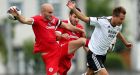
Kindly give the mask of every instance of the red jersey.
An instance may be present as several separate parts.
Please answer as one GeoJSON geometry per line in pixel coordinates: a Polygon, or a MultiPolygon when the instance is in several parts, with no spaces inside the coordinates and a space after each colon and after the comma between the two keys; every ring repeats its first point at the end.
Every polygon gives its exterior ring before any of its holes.
{"type": "MultiPolygon", "coordinates": [[[[78,32],[74,32],[63,28],[61,28],[60,27],[56,30],[59,31],[63,34],[65,33],[69,34],[69,39],[65,39],[65,38],[60,39],[59,43],[62,44],[66,43],[70,41],[75,40],[83,36],[82,35],[82,34],[78,32]]],[[[76,27],[79,28],[83,29],[83,26],[79,24],[77,24],[76,27]]],[[[63,22],[68,23],[69,23],[69,20],[63,20],[63,22]]]]}
{"type": "Polygon", "coordinates": [[[34,53],[43,52],[47,52],[51,50],[52,51],[56,49],[58,49],[59,45],[57,44],[56,39],[55,31],[56,27],[58,27],[60,24],[59,25],[60,21],[60,20],[54,16],[53,15],[52,20],[47,20],[42,17],[44,16],[38,15],[31,18],[35,19],[34,20],[34,22],[32,26],[35,36],[35,42],[34,49],[34,53]]]}

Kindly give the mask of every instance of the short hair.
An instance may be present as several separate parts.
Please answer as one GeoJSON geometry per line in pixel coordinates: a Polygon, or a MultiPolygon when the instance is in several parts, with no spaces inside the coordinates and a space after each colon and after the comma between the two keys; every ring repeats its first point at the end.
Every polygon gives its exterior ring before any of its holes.
{"type": "MultiPolygon", "coordinates": [[[[71,9],[69,13],[70,15],[74,14],[74,13],[71,9]]],[[[76,7],[77,10],[81,12],[80,8],[76,7]]]]}
{"type": "Polygon", "coordinates": [[[113,9],[113,16],[119,16],[120,14],[121,13],[125,15],[126,13],[125,7],[124,9],[122,6],[120,6],[113,9]]]}

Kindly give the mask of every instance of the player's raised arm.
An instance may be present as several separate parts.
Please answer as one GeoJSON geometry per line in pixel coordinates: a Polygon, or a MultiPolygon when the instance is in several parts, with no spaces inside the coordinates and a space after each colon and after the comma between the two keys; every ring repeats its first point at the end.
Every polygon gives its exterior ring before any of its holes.
{"type": "Polygon", "coordinates": [[[8,10],[10,14],[12,14],[15,18],[16,16],[16,19],[20,22],[24,24],[32,25],[33,21],[33,19],[31,18],[27,18],[18,13],[17,9],[14,7],[10,7],[10,9],[8,10]]]}
{"type": "Polygon", "coordinates": [[[90,19],[88,19],[90,18],[86,16],[77,10],[74,2],[70,1],[68,1],[67,5],[69,9],[70,9],[75,13],[78,18],[87,23],[88,23],[90,19]]]}
{"type": "Polygon", "coordinates": [[[85,33],[86,32],[82,29],[76,27],[70,24],[67,24],[63,22],[61,24],[62,29],[63,28],[65,28],[72,31],[77,32],[85,33]]]}

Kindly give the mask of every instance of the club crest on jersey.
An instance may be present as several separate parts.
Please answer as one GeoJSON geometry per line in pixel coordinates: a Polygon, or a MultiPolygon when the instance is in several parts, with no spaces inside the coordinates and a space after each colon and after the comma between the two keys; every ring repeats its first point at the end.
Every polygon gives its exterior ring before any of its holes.
{"type": "Polygon", "coordinates": [[[51,26],[50,22],[49,24],[48,22],[48,26],[51,26]]]}
{"type": "Polygon", "coordinates": [[[110,28],[110,26],[107,27],[110,28]]]}
{"type": "Polygon", "coordinates": [[[55,23],[55,19],[52,19],[51,23],[55,23]]]}
{"type": "Polygon", "coordinates": [[[53,68],[49,68],[49,72],[53,72],[53,68]]]}

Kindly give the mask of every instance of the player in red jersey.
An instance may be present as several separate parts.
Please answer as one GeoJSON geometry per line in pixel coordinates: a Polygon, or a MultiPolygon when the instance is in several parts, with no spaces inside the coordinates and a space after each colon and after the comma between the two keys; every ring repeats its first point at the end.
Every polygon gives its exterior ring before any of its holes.
{"type": "Polygon", "coordinates": [[[10,10],[9,10],[12,15],[16,17],[18,21],[24,24],[32,25],[33,30],[35,35],[35,42],[34,49],[34,53],[42,53],[42,57],[45,64],[47,75],[57,75],[59,59],[60,54],[59,52],[59,48],[60,48],[57,42],[56,43],[56,38],[55,29],[60,26],[61,27],[77,32],[77,31],[82,32],[84,31],[71,25],[67,25],[66,23],[62,22],[57,18],[54,16],[53,15],[54,9],[52,5],[47,3],[45,3],[41,5],[41,14],[39,15],[34,16],[30,18],[27,18],[19,14],[18,14],[17,10],[11,7],[10,10]]]}
{"type": "MultiPolygon", "coordinates": [[[[86,36],[80,33],[73,32],[69,30],[63,28],[59,28],[58,26],[57,32],[61,32],[59,33],[63,36],[62,37],[59,41],[59,43],[62,48],[60,52],[61,52],[59,66],[59,72],[58,70],[59,74],[60,75],[67,75],[67,73],[71,66],[71,61],[74,56],[74,53],[70,54],[65,54],[65,50],[66,52],[68,48],[67,47],[67,46],[68,44],[67,43],[73,40],[75,40],[81,37],[85,37],[86,36]],[[67,44],[66,46],[65,44],[66,44],[67,44]]],[[[75,14],[74,15],[73,11],[70,11],[69,15],[69,19],[68,20],[64,20],[63,22],[72,24],[73,25],[78,28],[84,29],[83,28],[83,26],[77,22],[79,22],[79,20],[75,14]]],[[[78,11],[82,11],[78,8],[77,9],[78,11]]]]}

